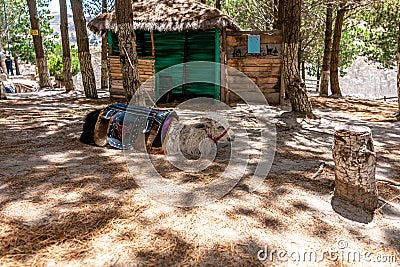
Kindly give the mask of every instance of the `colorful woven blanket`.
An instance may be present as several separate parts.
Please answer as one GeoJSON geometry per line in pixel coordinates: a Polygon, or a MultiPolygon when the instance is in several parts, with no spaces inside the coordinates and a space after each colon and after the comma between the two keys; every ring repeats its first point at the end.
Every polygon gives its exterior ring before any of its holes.
{"type": "Polygon", "coordinates": [[[178,116],[174,111],[126,105],[117,103],[107,106],[100,114],[96,123],[94,136],[95,135],[95,143],[99,145],[104,145],[107,143],[116,148],[121,149],[129,149],[133,148],[142,151],[148,151],[154,149],[159,149],[163,143],[162,128],[165,132],[165,127],[164,123],[168,124],[173,118],[177,120],[178,116]]]}

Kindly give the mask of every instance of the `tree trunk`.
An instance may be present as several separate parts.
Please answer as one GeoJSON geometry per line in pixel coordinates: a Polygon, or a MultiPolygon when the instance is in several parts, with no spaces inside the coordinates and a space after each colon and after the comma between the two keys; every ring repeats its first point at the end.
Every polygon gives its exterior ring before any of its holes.
{"type": "Polygon", "coordinates": [[[220,10],[221,10],[221,1],[220,0],[216,0],[215,5],[216,8],[220,10]]]}
{"type": "Polygon", "coordinates": [[[0,77],[0,100],[5,100],[7,99],[6,95],[6,91],[4,86],[3,81],[4,80],[6,79],[6,74],[1,74],[0,77]]]}
{"type": "Polygon", "coordinates": [[[277,29],[278,20],[279,16],[278,14],[279,0],[274,0],[273,9],[273,17],[274,15],[273,28],[276,29],[277,29]]]}
{"type": "Polygon", "coordinates": [[[7,73],[7,68],[5,62],[5,56],[1,56],[0,59],[1,68],[3,73],[7,73]]]}
{"type": "Polygon", "coordinates": [[[336,128],[334,134],[333,156],[335,165],[335,183],[334,198],[338,198],[352,205],[372,213],[377,207],[378,201],[378,193],[375,178],[376,157],[374,149],[371,130],[367,127],[353,126],[348,125],[336,128]]]}
{"type": "Polygon", "coordinates": [[[7,98],[5,88],[3,83],[0,83],[0,100],[6,100],[7,98]]]}
{"type": "Polygon", "coordinates": [[[62,49],[63,55],[62,59],[63,67],[63,79],[66,91],[67,92],[73,91],[74,90],[74,86],[72,78],[72,68],[71,61],[70,46],[69,41],[68,26],[67,9],[66,0],[59,0],[60,10],[60,26],[62,45],[62,49]]]}
{"type": "Polygon", "coordinates": [[[201,3],[206,4],[206,0],[201,0],[201,3]]]}
{"type": "Polygon", "coordinates": [[[62,59],[63,64],[63,68],[64,72],[63,71],[64,85],[67,93],[74,90],[75,88],[72,77],[72,67],[71,58],[67,56],[68,57],[64,57],[64,55],[62,59]]]}
{"type": "Polygon", "coordinates": [[[285,0],[277,0],[278,4],[277,17],[276,25],[276,29],[281,30],[283,30],[283,26],[284,18],[285,14],[284,3],[285,0]]]}
{"type": "Polygon", "coordinates": [[[36,0],[27,0],[29,11],[30,18],[31,28],[38,30],[38,35],[33,35],[33,40],[36,59],[36,65],[38,69],[39,77],[39,87],[51,87],[50,77],[47,63],[43,47],[43,43],[39,25],[39,18],[36,5],[36,0]]]}
{"type": "Polygon", "coordinates": [[[19,62],[18,57],[14,57],[14,58],[15,67],[16,75],[21,75],[20,69],[19,66],[19,62]]]}
{"type": "Polygon", "coordinates": [[[306,91],[305,84],[301,81],[299,68],[298,65],[298,55],[300,31],[301,13],[301,8],[302,0],[281,0],[280,5],[284,2],[284,12],[285,16],[283,22],[283,34],[282,57],[283,62],[282,69],[282,74],[284,77],[284,83],[285,89],[291,103],[292,111],[304,116],[311,118],[315,118],[312,112],[312,106],[306,91]]]}
{"type": "Polygon", "coordinates": [[[301,66],[302,56],[302,52],[301,48],[302,46],[302,42],[303,41],[299,40],[298,51],[298,59],[297,57],[298,63],[298,68],[301,73],[301,66]]]}
{"type": "MultiPolygon", "coordinates": [[[[38,71],[39,77],[39,86],[42,87],[50,87],[51,85],[50,79],[49,78],[49,74],[48,72],[38,71]],[[47,84],[43,84],[43,81],[47,81],[47,79],[50,84],[48,86],[47,84]]],[[[47,63],[46,58],[36,58],[36,65],[38,69],[38,70],[42,69],[47,69],[47,63]]]]}
{"type": "Polygon", "coordinates": [[[332,27],[333,21],[332,17],[333,9],[332,4],[327,4],[326,16],[325,37],[325,43],[323,61],[322,66],[322,70],[320,84],[320,96],[328,96],[328,92],[330,75],[331,50],[332,42],[332,27]]]}
{"type": "Polygon", "coordinates": [[[398,41],[398,45],[397,62],[398,68],[397,79],[398,95],[398,100],[399,116],[400,114],[400,22],[399,20],[399,24],[398,41]]]}
{"type": "MultiPolygon", "coordinates": [[[[101,56],[101,88],[103,89],[107,89],[108,87],[108,66],[107,51],[108,53],[107,45],[108,41],[107,34],[104,34],[102,37],[101,56]]],[[[108,12],[107,11],[107,2],[106,0],[102,0],[102,13],[108,12]]]]}
{"type": "Polygon", "coordinates": [[[339,7],[337,13],[333,38],[331,57],[330,74],[331,90],[333,95],[335,96],[342,97],[341,88],[340,90],[339,81],[339,59],[340,43],[344,18],[345,13],[346,9],[339,7]]]}
{"type": "Polygon", "coordinates": [[[120,60],[122,72],[123,80],[123,87],[125,91],[127,101],[129,102],[141,84],[139,76],[138,61],[136,49],[136,39],[135,32],[133,26],[133,15],[132,7],[130,1],[116,0],[115,7],[118,31],[118,38],[120,50],[120,60]]]}
{"type": "MultiPolygon", "coordinates": [[[[5,58],[7,57],[3,56],[0,56],[0,62],[1,68],[3,73],[7,73],[7,67],[6,69],[5,58]]],[[[4,55],[5,53],[5,52],[2,46],[1,41],[0,43],[0,53],[1,51],[4,55]]]]}
{"type": "Polygon", "coordinates": [[[89,47],[89,43],[87,33],[86,24],[86,20],[83,13],[82,0],[71,0],[71,5],[73,13],[73,18],[75,26],[76,34],[78,49],[78,54],[79,58],[83,84],[86,97],[91,98],[98,98],[96,87],[95,78],[93,69],[91,61],[91,57],[89,47]]]}
{"type": "Polygon", "coordinates": [[[316,92],[320,91],[319,90],[319,87],[320,77],[321,79],[320,74],[320,70],[321,66],[320,63],[320,59],[318,56],[317,69],[316,77],[317,79],[316,88],[316,92]]]}

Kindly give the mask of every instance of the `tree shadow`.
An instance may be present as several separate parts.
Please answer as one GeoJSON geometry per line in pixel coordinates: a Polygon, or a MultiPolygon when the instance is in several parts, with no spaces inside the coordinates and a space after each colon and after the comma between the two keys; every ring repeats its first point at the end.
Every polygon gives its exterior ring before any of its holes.
{"type": "Polygon", "coordinates": [[[357,222],[367,224],[373,221],[373,212],[368,212],[365,210],[361,208],[355,206],[339,198],[335,197],[333,197],[331,201],[332,206],[333,210],[339,214],[343,217],[351,220],[357,222]]]}
{"type": "Polygon", "coordinates": [[[114,218],[123,218],[124,214],[121,210],[122,195],[138,189],[134,180],[121,174],[126,172],[126,167],[121,159],[121,151],[113,151],[85,145],[79,142],[79,135],[81,131],[85,114],[95,106],[104,105],[107,101],[95,101],[64,97],[59,100],[49,99],[26,99],[10,100],[0,103],[1,118],[6,118],[0,126],[3,137],[1,141],[3,151],[0,155],[0,163],[2,170],[0,177],[0,224],[5,227],[0,237],[0,256],[4,259],[9,258],[21,263],[45,251],[55,245],[67,246],[74,249],[65,252],[65,257],[70,253],[76,253],[75,257],[82,258],[88,250],[87,243],[99,230],[105,228],[114,218]],[[108,165],[114,165],[111,169],[108,165]]]}

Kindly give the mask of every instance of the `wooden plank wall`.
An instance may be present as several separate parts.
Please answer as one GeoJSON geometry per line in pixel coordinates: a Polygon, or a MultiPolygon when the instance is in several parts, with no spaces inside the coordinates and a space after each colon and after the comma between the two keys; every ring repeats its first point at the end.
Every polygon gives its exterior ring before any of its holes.
{"type": "MultiPolygon", "coordinates": [[[[248,76],[259,88],[267,100],[269,104],[279,104],[280,98],[281,76],[281,68],[282,62],[280,54],[280,50],[282,41],[282,37],[280,31],[262,32],[231,32],[227,31],[226,42],[227,65],[236,69],[248,76]],[[260,35],[261,54],[247,54],[248,34],[256,35],[260,35]]],[[[227,82],[228,88],[233,88],[242,94],[246,94],[249,86],[243,83],[244,79],[234,72],[228,70],[227,77],[227,82]]],[[[232,103],[237,102],[241,99],[231,91],[227,90],[229,95],[224,97],[225,102],[232,103]]],[[[253,96],[257,99],[257,93],[253,96]]]]}
{"type": "MultiPolygon", "coordinates": [[[[125,97],[125,93],[123,87],[122,74],[119,56],[109,56],[110,93],[110,98],[115,100],[119,100],[124,102],[125,97]]],[[[139,59],[139,73],[141,82],[143,83],[154,75],[154,60],[139,59]]],[[[151,90],[154,95],[154,79],[152,79],[152,82],[147,89],[151,90]]]]}

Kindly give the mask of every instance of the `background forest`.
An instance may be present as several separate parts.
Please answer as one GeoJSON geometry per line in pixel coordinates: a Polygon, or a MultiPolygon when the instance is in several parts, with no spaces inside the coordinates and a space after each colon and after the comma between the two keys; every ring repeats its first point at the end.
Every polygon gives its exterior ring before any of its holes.
{"type": "MultiPolygon", "coordinates": [[[[344,0],[330,1],[304,0],[302,6],[302,20],[299,50],[299,65],[304,79],[306,74],[319,78],[323,64],[324,48],[324,42],[326,27],[327,9],[332,8],[332,32],[335,27],[338,11],[342,10],[344,14],[341,34],[338,65],[341,75],[345,74],[347,69],[357,57],[363,56],[376,63],[382,68],[395,69],[398,32],[398,19],[400,12],[400,0],[356,1],[344,0]]],[[[0,17],[1,39],[0,51],[5,54],[9,50],[16,61],[31,64],[35,64],[35,59],[32,39],[29,33],[30,25],[28,8],[25,0],[2,0],[5,13],[0,17]],[[8,28],[6,32],[5,14],[7,16],[8,28]]],[[[229,0],[215,1],[205,1],[210,5],[220,5],[221,9],[235,19],[244,30],[268,30],[276,28],[275,19],[278,13],[278,0],[229,0]]],[[[50,75],[55,76],[61,76],[62,68],[62,54],[59,36],[55,35],[50,23],[53,15],[60,10],[49,10],[50,0],[38,0],[37,2],[40,25],[44,49],[48,60],[50,75]]],[[[88,21],[102,12],[102,1],[97,0],[83,0],[83,7],[86,19],[88,21]]],[[[72,41],[72,66],[74,75],[79,72],[79,63],[77,55],[77,49],[72,41]]],[[[114,1],[105,1],[108,11],[114,6],[114,1]]],[[[70,2],[66,1],[70,11],[70,2]]]]}

